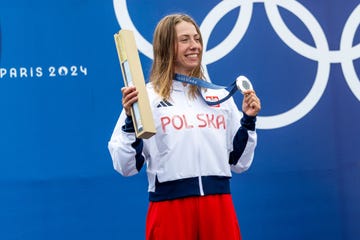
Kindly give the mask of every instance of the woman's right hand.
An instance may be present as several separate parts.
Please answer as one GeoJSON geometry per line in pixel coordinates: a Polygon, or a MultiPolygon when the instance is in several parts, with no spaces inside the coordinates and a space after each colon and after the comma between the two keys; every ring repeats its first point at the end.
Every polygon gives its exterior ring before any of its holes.
{"type": "Polygon", "coordinates": [[[138,101],[138,92],[135,87],[136,86],[131,86],[129,87],[125,87],[121,88],[122,96],[122,105],[125,111],[127,116],[131,116],[131,114],[130,110],[134,102],[138,101]]]}

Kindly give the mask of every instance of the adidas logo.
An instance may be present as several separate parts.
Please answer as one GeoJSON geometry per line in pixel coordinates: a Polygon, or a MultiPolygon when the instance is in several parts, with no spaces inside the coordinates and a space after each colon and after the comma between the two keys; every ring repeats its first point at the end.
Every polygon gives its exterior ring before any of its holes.
{"type": "Polygon", "coordinates": [[[160,102],[157,106],[157,108],[164,107],[174,106],[172,104],[166,100],[162,100],[164,101],[160,101],[160,102]]]}

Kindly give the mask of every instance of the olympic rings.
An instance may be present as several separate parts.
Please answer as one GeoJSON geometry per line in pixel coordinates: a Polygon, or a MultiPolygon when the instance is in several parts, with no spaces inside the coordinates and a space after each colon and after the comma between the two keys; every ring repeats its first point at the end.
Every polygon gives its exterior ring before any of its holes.
{"type": "MultiPolygon", "coordinates": [[[[227,0],[225,1],[220,1],[206,16],[200,26],[202,34],[205,50],[211,34],[217,23],[230,11],[238,7],[242,7],[235,24],[228,36],[216,46],[211,49],[204,51],[203,58],[203,66],[206,76],[208,74],[206,65],[218,61],[229,53],[239,44],[247,30],[250,22],[253,10],[254,3],[263,3],[270,23],[274,30],[285,44],[299,54],[305,57],[318,62],[318,69],[313,85],[308,93],[303,100],[291,109],[283,113],[271,116],[258,116],[257,128],[262,129],[272,129],[286,126],[299,120],[311,111],[317,104],[324,92],[329,78],[331,63],[340,63],[342,67],[345,78],[349,87],[356,97],[360,102],[360,82],[356,72],[353,60],[360,58],[360,43],[356,46],[352,46],[357,29],[360,24],[360,3],[354,10],[349,17],[344,27],[341,39],[340,50],[330,50],[325,33],[316,18],[300,3],[295,0],[274,0],[270,1],[262,0],[227,0]],[[278,10],[279,6],[291,12],[299,18],[308,29],[312,36],[316,46],[316,48],[307,44],[295,36],[288,28],[284,22],[278,10]]],[[[152,45],[138,32],[131,19],[127,7],[126,0],[113,0],[114,8],[120,27],[133,30],[139,50],[146,56],[153,60],[152,49],[152,45]]]]}

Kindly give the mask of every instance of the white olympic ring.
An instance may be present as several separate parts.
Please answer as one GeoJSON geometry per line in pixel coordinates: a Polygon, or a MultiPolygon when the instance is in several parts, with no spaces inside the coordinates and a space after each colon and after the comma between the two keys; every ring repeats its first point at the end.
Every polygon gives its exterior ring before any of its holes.
{"type": "MultiPolygon", "coordinates": [[[[305,98],[293,108],[283,113],[271,116],[258,116],[257,128],[261,129],[272,129],[286,126],[299,120],[312,110],[320,99],[324,92],[329,78],[331,63],[341,63],[345,79],[351,90],[360,102],[360,82],[356,72],[353,60],[360,58],[360,43],[356,46],[352,46],[356,32],[360,24],[360,3],[355,9],[349,17],[346,23],[341,37],[340,50],[329,50],[327,39],[323,30],[316,18],[305,7],[295,0],[274,0],[270,1],[262,0],[222,0],[207,15],[200,26],[204,43],[205,50],[212,31],[220,20],[230,11],[237,7],[241,7],[241,10],[234,26],[228,36],[214,48],[204,51],[203,58],[203,65],[206,76],[208,74],[206,65],[217,61],[232,51],[239,43],[247,30],[251,19],[254,3],[263,3],[269,20],[274,30],[285,44],[299,54],[305,57],[318,62],[318,70],[312,87],[305,98]],[[279,5],[294,14],[303,22],[310,32],[316,45],[316,48],[309,45],[297,38],[288,28],[282,19],[278,9],[279,5]]],[[[113,0],[116,16],[121,28],[133,30],[139,51],[153,60],[152,45],[138,32],[131,19],[127,7],[126,0],[113,0]]]]}
{"type": "Polygon", "coordinates": [[[352,13],[349,18],[345,25],[341,39],[340,49],[343,54],[341,63],[344,75],[347,82],[350,88],[356,97],[360,100],[360,82],[355,70],[355,67],[353,63],[353,59],[356,59],[360,57],[360,43],[356,47],[352,47],[353,42],[357,28],[360,26],[360,3],[352,13]]]}

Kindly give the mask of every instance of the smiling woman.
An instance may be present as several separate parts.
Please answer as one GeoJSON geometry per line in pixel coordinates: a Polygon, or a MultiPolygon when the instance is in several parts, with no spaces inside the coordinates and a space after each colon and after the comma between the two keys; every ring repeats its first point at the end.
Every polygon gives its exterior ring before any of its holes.
{"type": "Polygon", "coordinates": [[[190,16],[183,14],[172,14],[161,19],[155,30],[153,44],[154,60],[147,89],[157,133],[149,139],[137,139],[134,132],[133,120],[128,113],[131,106],[138,100],[138,91],[133,87],[122,87],[122,99],[123,109],[108,145],[112,158],[114,167],[121,175],[128,176],[136,174],[146,165],[149,185],[149,206],[146,224],[146,240],[163,240],[167,239],[182,240],[222,239],[233,240],[241,239],[240,231],[230,191],[231,170],[238,173],[248,170],[252,162],[257,141],[255,126],[256,117],[260,109],[260,101],[253,90],[245,90],[242,106],[243,115],[240,113],[232,98],[217,105],[209,106],[200,95],[206,98],[222,99],[229,94],[226,90],[203,89],[196,85],[181,82],[175,76],[180,74],[187,77],[205,78],[201,66],[203,46],[201,34],[198,26],[190,16]]]}
{"type": "MultiPolygon", "coordinates": [[[[186,75],[189,75],[200,78],[204,78],[204,74],[201,67],[202,49],[202,39],[198,25],[194,21],[193,19],[186,15],[179,15],[181,14],[163,18],[160,22],[159,22],[154,34],[153,46],[154,58],[150,79],[156,92],[165,99],[169,99],[173,77],[177,70],[182,72],[186,75]],[[195,59],[193,55],[186,55],[189,54],[196,54],[195,59]],[[194,41],[196,45],[193,45],[194,41]]],[[[190,94],[194,97],[197,91],[196,86],[190,86],[190,94]]]]}

